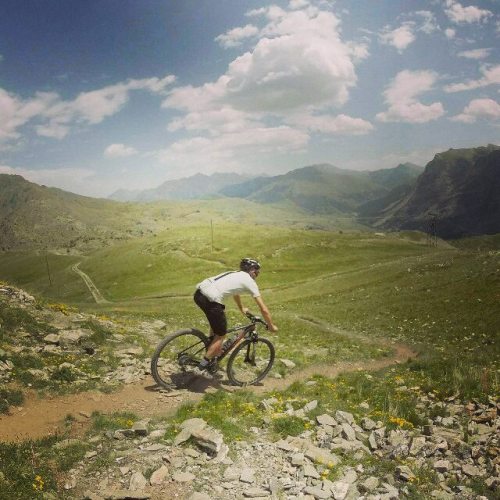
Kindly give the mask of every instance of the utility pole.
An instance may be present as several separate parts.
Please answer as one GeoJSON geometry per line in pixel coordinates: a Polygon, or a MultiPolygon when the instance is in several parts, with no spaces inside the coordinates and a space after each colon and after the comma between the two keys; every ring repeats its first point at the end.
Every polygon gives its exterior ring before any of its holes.
{"type": "Polygon", "coordinates": [[[213,221],[211,218],[210,222],[211,226],[211,250],[213,254],[214,248],[214,238],[213,225],[213,221]]]}
{"type": "Polygon", "coordinates": [[[437,246],[437,228],[436,230],[437,222],[437,218],[435,214],[430,214],[428,223],[427,238],[427,244],[430,246],[437,246]]]}
{"type": "Polygon", "coordinates": [[[45,259],[48,276],[49,281],[49,285],[52,286],[53,283],[52,282],[50,271],[49,263],[48,260],[48,256],[46,252],[45,257],[45,259]]]}

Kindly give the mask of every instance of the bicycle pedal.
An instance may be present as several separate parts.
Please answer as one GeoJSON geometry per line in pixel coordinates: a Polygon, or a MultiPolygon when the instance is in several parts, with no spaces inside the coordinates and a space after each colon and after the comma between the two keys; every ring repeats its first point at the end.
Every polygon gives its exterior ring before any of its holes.
{"type": "Polygon", "coordinates": [[[207,366],[206,371],[212,375],[216,374],[219,369],[219,365],[216,363],[214,363],[207,366]]]}

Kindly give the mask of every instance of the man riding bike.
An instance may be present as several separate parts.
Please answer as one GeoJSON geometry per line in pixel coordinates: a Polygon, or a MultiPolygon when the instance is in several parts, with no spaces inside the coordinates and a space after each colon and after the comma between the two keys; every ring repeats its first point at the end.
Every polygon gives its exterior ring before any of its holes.
{"type": "Polygon", "coordinates": [[[232,296],[242,314],[246,314],[249,310],[242,305],[240,294],[246,292],[252,295],[260,310],[269,330],[273,332],[279,331],[277,327],[273,322],[270,313],[263,300],[255,280],[259,274],[261,266],[257,260],[249,258],[243,258],[240,263],[240,271],[230,271],[206,279],[197,285],[193,300],[204,312],[208,320],[213,339],[207,350],[206,355],[199,365],[200,371],[208,368],[215,357],[220,355],[224,337],[227,332],[227,322],[224,301],[227,297],[232,296]]]}

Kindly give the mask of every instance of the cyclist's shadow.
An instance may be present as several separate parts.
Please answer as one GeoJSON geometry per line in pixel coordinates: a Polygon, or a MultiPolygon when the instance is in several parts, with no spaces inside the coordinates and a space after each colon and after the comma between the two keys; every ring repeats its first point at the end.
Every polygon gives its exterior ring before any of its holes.
{"type": "MultiPolygon", "coordinates": [[[[200,374],[196,374],[187,372],[173,374],[170,376],[171,382],[171,391],[181,390],[185,390],[196,393],[206,393],[208,389],[223,389],[226,387],[232,387],[229,382],[221,377],[212,378],[206,377],[200,374]]],[[[146,390],[153,391],[165,391],[166,389],[158,385],[147,386],[146,390]]]]}

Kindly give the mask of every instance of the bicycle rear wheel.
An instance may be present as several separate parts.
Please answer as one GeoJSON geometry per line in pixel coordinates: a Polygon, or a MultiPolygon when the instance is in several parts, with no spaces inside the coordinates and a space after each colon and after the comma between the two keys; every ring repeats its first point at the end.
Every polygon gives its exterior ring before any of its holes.
{"type": "Polygon", "coordinates": [[[241,343],[230,355],[227,365],[227,374],[229,379],[234,385],[243,386],[255,384],[262,380],[269,372],[273,364],[275,356],[275,350],[273,345],[269,340],[262,338],[257,339],[248,339],[241,343]]]}
{"type": "Polygon", "coordinates": [[[197,366],[204,356],[207,347],[210,341],[202,332],[194,329],[184,329],[176,332],[163,339],[157,347],[152,356],[151,361],[151,373],[155,381],[159,386],[169,389],[182,386],[186,380],[186,373],[188,369],[197,366]]]}

